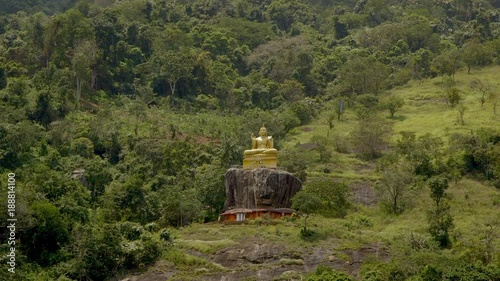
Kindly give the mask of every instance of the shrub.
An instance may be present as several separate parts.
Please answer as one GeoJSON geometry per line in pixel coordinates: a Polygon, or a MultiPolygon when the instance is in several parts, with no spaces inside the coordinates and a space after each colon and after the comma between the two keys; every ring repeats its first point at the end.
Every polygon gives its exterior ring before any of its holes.
{"type": "Polygon", "coordinates": [[[77,139],[76,139],[71,142],[71,151],[72,153],[83,157],[88,158],[92,157],[94,152],[94,146],[91,140],[87,138],[82,137],[77,139]]]}
{"type": "Polygon", "coordinates": [[[338,217],[342,218],[347,214],[347,210],[350,206],[350,202],[348,201],[349,191],[349,187],[343,183],[339,183],[327,178],[320,178],[313,181],[308,182],[306,188],[306,192],[314,194],[319,197],[322,202],[323,208],[319,212],[325,216],[334,217],[338,217]]]}
{"type": "Polygon", "coordinates": [[[131,222],[127,221],[126,221],[119,224],[119,227],[121,235],[127,239],[132,241],[135,240],[139,239],[140,236],[144,231],[143,227],[138,223],[131,222]]]}

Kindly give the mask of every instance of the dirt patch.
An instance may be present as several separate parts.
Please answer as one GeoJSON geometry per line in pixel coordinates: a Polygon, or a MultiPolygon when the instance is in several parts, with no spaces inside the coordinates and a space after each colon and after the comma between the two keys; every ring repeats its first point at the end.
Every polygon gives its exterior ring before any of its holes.
{"type": "Polygon", "coordinates": [[[300,149],[307,150],[311,150],[316,148],[317,147],[317,143],[303,143],[305,144],[300,144],[300,149]]]}
{"type": "Polygon", "coordinates": [[[364,182],[352,183],[350,186],[351,194],[351,202],[356,203],[362,204],[366,206],[372,206],[377,204],[378,200],[376,192],[374,188],[373,183],[372,181],[362,181],[364,182]]]}
{"type": "Polygon", "coordinates": [[[355,250],[344,250],[343,253],[350,257],[349,261],[344,263],[344,266],[342,266],[342,269],[357,279],[361,278],[360,272],[361,266],[365,260],[369,259],[374,258],[378,260],[387,261],[389,260],[389,251],[386,246],[379,242],[379,243],[367,245],[359,249],[355,250]]]}

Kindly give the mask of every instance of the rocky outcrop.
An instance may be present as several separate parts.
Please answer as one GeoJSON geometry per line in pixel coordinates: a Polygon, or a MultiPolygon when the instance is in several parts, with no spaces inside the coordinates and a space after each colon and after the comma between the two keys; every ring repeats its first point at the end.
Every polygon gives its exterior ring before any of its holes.
{"type": "Polygon", "coordinates": [[[251,170],[235,168],[230,168],[226,173],[225,181],[226,195],[226,199],[225,206],[226,210],[234,208],[291,208],[291,199],[302,187],[302,182],[287,171],[273,169],[259,168],[251,170]]]}

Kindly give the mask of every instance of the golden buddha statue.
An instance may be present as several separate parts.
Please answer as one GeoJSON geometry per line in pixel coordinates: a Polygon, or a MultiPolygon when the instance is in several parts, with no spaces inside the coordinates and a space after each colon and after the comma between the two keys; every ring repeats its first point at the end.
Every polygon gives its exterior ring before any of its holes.
{"type": "Polygon", "coordinates": [[[273,148],[273,141],[272,136],[267,136],[267,130],[263,124],[259,131],[259,137],[255,137],[253,133],[251,134],[252,144],[252,150],[245,150],[244,152],[243,169],[250,169],[263,167],[268,168],[277,168],[277,150],[273,148]]]}

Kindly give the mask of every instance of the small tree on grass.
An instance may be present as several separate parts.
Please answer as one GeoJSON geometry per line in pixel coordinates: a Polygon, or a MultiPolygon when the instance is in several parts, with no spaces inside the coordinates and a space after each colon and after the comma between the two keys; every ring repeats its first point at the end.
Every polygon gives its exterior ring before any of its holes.
{"type": "Polygon", "coordinates": [[[382,154],[382,150],[387,147],[387,140],[391,131],[390,124],[386,121],[375,116],[371,116],[360,119],[358,125],[351,133],[351,137],[357,153],[360,157],[367,159],[373,159],[378,157],[382,154]]]}
{"type": "Polygon", "coordinates": [[[459,103],[462,98],[460,94],[460,90],[459,89],[455,87],[450,87],[452,88],[447,89],[446,94],[446,102],[450,107],[454,107],[459,104],[459,103]]]}
{"type": "Polygon", "coordinates": [[[319,157],[319,161],[324,163],[329,161],[332,156],[331,152],[328,148],[329,144],[329,140],[326,137],[318,135],[313,135],[315,136],[311,137],[311,142],[316,143],[316,148],[319,153],[320,159],[319,157]]]}
{"type": "Polygon", "coordinates": [[[391,213],[398,214],[404,210],[404,202],[408,192],[408,185],[412,182],[413,170],[410,163],[401,159],[395,158],[398,156],[383,158],[379,163],[379,169],[382,174],[382,178],[378,187],[379,192],[381,193],[384,199],[383,203],[391,213]]]}
{"type": "Polygon", "coordinates": [[[475,79],[470,83],[470,87],[479,91],[481,95],[480,99],[481,107],[483,107],[485,102],[487,101],[492,89],[492,88],[491,84],[486,81],[483,81],[479,79],[475,79]]]}
{"type": "Polygon", "coordinates": [[[327,133],[327,137],[331,136],[330,135],[330,131],[333,129],[334,125],[335,115],[334,113],[330,113],[327,117],[327,119],[326,120],[329,127],[329,129],[327,133]]]}
{"type": "Polygon", "coordinates": [[[488,100],[492,103],[493,107],[493,111],[496,116],[496,110],[498,103],[498,102],[500,99],[500,94],[496,93],[491,93],[488,98],[488,100]]]}
{"type": "Polygon", "coordinates": [[[453,222],[453,218],[451,217],[449,204],[444,200],[446,197],[446,192],[445,192],[448,187],[448,181],[446,177],[442,176],[437,176],[430,179],[429,182],[429,186],[431,193],[431,197],[436,205],[435,209],[429,211],[428,214],[429,227],[429,231],[435,241],[439,243],[440,247],[444,248],[449,247],[451,243],[449,235],[449,230],[454,227],[453,222]]]}
{"type": "Polygon", "coordinates": [[[457,108],[458,114],[459,112],[459,118],[462,126],[463,125],[465,124],[464,121],[464,114],[467,109],[467,107],[462,104],[460,104],[457,108]]]}
{"type": "Polygon", "coordinates": [[[478,249],[480,253],[481,258],[486,265],[492,262],[495,256],[495,252],[497,252],[495,246],[495,240],[500,237],[500,213],[495,216],[487,218],[485,222],[481,223],[475,223],[475,231],[477,235],[481,242],[481,246],[478,249]]]}
{"type": "Polygon", "coordinates": [[[389,110],[390,114],[390,118],[394,118],[394,114],[401,109],[404,105],[405,104],[403,98],[394,95],[386,98],[382,103],[382,107],[385,109],[389,110]]]}
{"type": "Polygon", "coordinates": [[[297,193],[292,199],[292,208],[296,209],[301,212],[304,216],[304,225],[303,232],[306,233],[307,231],[307,219],[312,213],[316,213],[321,209],[322,203],[320,198],[316,195],[302,190],[297,193]]]}
{"type": "Polygon", "coordinates": [[[316,195],[321,200],[322,204],[322,209],[318,212],[327,217],[336,217],[340,218],[344,217],[347,213],[347,209],[350,207],[350,203],[348,199],[349,195],[349,187],[343,183],[336,182],[329,178],[319,178],[307,182],[306,188],[307,192],[316,195]]]}

